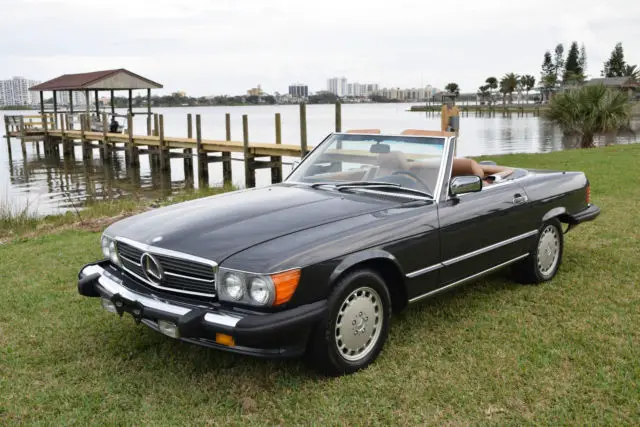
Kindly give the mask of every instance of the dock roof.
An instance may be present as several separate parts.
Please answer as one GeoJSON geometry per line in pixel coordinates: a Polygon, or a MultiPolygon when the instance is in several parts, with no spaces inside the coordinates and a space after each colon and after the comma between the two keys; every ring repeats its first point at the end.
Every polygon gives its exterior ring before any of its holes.
{"type": "Polygon", "coordinates": [[[155,89],[162,88],[162,85],[125,69],[108,70],[74,74],[66,74],[34,86],[28,89],[34,91],[73,90],[120,90],[155,89]]]}

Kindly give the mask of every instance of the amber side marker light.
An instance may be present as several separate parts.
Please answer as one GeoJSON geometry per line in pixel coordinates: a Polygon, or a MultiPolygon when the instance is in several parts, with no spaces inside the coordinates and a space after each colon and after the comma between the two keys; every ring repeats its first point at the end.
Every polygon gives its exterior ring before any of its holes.
{"type": "Polygon", "coordinates": [[[587,185],[586,192],[586,203],[589,204],[591,203],[591,194],[590,185],[587,185]]]}
{"type": "Polygon", "coordinates": [[[221,333],[216,333],[216,337],[215,339],[216,343],[227,346],[235,346],[235,341],[233,337],[232,336],[221,333]]]}
{"type": "Polygon", "coordinates": [[[275,286],[275,291],[276,295],[273,304],[274,306],[283,304],[289,301],[293,295],[298,285],[301,273],[299,269],[278,273],[270,276],[275,286]]]}

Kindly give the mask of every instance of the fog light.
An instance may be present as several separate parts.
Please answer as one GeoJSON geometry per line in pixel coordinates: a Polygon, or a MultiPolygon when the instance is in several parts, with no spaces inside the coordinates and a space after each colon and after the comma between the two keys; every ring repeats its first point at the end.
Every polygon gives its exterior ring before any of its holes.
{"type": "Polygon", "coordinates": [[[227,346],[235,346],[235,341],[233,337],[225,334],[220,333],[216,333],[216,343],[227,346]]]}
{"type": "Polygon", "coordinates": [[[162,320],[158,320],[158,325],[159,331],[163,334],[173,338],[179,338],[180,336],[179,330],[176,324],[168,321],[162,320]]]}
{"type": "Polygon", "coordinates": [[[114,303],[108,299],[106,298],[101,298],[101,303],[103,308],[109,312],[117,314],[118,312],[114,303]]]}

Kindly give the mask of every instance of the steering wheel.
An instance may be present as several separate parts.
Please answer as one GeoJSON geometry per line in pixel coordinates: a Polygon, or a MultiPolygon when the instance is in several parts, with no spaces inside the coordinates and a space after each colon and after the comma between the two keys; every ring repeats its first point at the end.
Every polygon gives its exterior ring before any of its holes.
{"type": "Polygon", "coordinates": [[[406,175],[410,177],[420,184],[427,190],[426,192],[430,194],[433,194],[433,192],[427,184],[420,178],[415,174],[409,171],[405,170],[400,170],[393,172],[392,175],[406,175]]]}

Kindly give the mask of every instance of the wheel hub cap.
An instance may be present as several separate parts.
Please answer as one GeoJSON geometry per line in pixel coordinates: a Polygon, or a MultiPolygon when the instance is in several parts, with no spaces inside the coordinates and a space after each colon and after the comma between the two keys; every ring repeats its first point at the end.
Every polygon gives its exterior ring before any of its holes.
{"type": "Polygon", "coordinates": [[[355,290],[344,300],[338,312],[335,328],[335,342],[342,357],[349,361],[357,361],[367,356],[375,346],[380,335],[383,311],[379,294],[371,288],[363,287],[355,290]]]}
{"type": "Polygon", "coordinates": [[[559,256],[559,236],[556,227],[549,225],[542,231],[538,245],[538,269],[543,276],[549,276],[554,270],[557,264],[559,256]]]}

